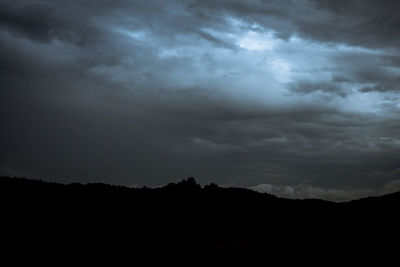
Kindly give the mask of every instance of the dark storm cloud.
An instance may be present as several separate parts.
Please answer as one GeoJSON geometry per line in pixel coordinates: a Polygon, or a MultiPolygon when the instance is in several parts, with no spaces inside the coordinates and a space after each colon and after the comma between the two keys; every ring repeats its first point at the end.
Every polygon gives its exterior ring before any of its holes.
{"type": "Polygon", "coordinates": [[[360,54],[354,53],[352,54],[348,54],[338,55],[335,60],[336,62],[342,66],[337,72],[338,77],[342,77],[342,81],[337,80],[333,80],[333,82],[338,82],[357,83],[361,85],[360,91],[365,92],[378,91],[382,92],[391,91],[398,91],[399,87],[398,85],[400,80],[399,69],[399,62],[396,61],[397,53],[369,54],[360,54]]]}
{"type": "Polygon", "coordinates": [[[208,41],[212,43],[216,46],[222,47],[230,49],[234,49],[237,47],[224,41],[206,32],[199,30],[192,30],[201,37],[208,41]]]}
{"type": "MultiPolygon", "coordinates": [[[[121,21],[135,21],[135,27],[143,26],[157,28],[162,20],[169,17],[163,26],[172,27],[175,32],[193,25],[200,27],[210,25],[222,27],[220,19],[222,15],[229,15],[236,16],[250,22],[256,22],[267,28],[271,28],[277,32],[276,36],[287,36],[291,34],[300,34],[324,42],[348,43],[352,45],[369,46],[384,46],[397,47],[399,43],[399,21],[397,13],[400,8],[398,1],[390,0],[377,1],[371,0],[364,1],[360,0],[322,1],[293,0],[289,1],[244,1],[235,0],[231,1],[171,1],[167,4],[159,1],[86,1],[82,3],[63,1],[35,1],[24,4],[20,2],[8,1],[2,4],[0,19],[2,26],[14,32],[35,40],[47,42],[56,39],[82,44],[89,42],[98,35],[99,28],[96,24],[106,17],[121,21]],[[184,10],[190,13],[173,13],[177,10],[184,10]]],[[[213,39],[207,34],[207,39],[213,39]]]]}
{"type": "Polygon", "coordinates": [[[195,10],[197,14],[229,14],[241,17],[246,20],[259,23],[267,28],[271,28],[277,32],[277,36],[282,36],[286,39],[288,35],[296,34],[322,42],[347,43],[353,45],[372,47],[381,46],[397,48],[400,40],[399,30],[400,21],[398,17],[398,12],[400,5],[397,0],[385,0],[381,1],[369,0],[357,0],[353,1],[349,0],[334,1],[304,0],[274,1],[264,1],[260,0],[246,1],[208,1],[198,0],[188,5],[189,10],[195,10]]]}
{"type": "Polygon", "coordinates": [[[69,42],[79,45],[83,45],[94,42],[100,34],[95,27],[88,22],[86,16],[91,15],[86,13],[80,14],[79,8],[62,8],[58,5],[53,3],[37,3],[33,2],[32,4],[21,5],[16,3],[9,5],[2,4],[0,14],[0,25],[14,35],[24,37],[40,42],[50,42],[54,40],[69,42]]]}
{"type": "Polygon", "coordinates": [[[346,91],[344,90],[338,85],[332,82],[332,81],[328,82],[324,82],[304,81],[298,81],[290,87],[291,90],[296,93],[304,94],[308,94],[313,92],[320,91],[331,94],[336,94],[342,97],[346,97],[346,91]]]}
{"type": "Polygon", "coordinates": [[[317,30],[312,33],[313,25],[305,25],[306,33],[308,33],[307,29],[310,29],[310,35],[318,38],[325,39],[337,42],[347,42],[354,45],[369,46],[373,47],[380,46],[397,47],[400,41],[399,34],[400,20],[398,16],[398,10],[400,10],[400,2],[393,0],[387,0],[379,1],[369,0],[365,1],[361,0],[351,1],[347,0],[333,1],[324,0],[322,1],[312,1],[317,8],[327,12],[326,24],[321,24],[328,27],[327,23],[332,23],[333,27],[330,31],[317,30]]]}
{"type": "Polygon", "coordinates": [[[299,1],[97,1],[73,2],[61,1],[3,1],[0,11],[0,121],[3,129],[0,133],[0,175],[24,175],[67,182],[95,180],[122,184],[159,185],[194,175],[201,183],[216,182],[223,185],[252,186],[259,184],[277,192],[294,191],[298,195],[320,195],[330,199],[344,199],[367,192],[387,192],[386,187],[396,184],[400,143],[399,103],[398,88],[400,63],[397,52],[395,1],[355,1],[338,4],[329,2],[299,1]]]}

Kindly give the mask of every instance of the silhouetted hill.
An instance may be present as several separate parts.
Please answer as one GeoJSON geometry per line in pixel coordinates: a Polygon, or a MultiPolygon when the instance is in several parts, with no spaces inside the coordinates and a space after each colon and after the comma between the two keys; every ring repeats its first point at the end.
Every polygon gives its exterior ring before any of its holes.
{"type": "Polygon", "coordinates": [[[324,258],[336,259],[346,257],[365,259],[383,257],[397,253],[400,221],[397,215],[400,199],[400,193],[368,198],[344,203],[337,203],[320,200],[290,200],[241,188],[222,188],[214,184],[202,187],[192,178],[158,188],[132,188],[98,183],[80,184],[76,183],[67,185],[19,178],[0,177],[0,189],[3,231],[2,241],[11,252],[33,253],[35,257],[50,255],[67,258],[79,255],[92,256],[99,260],[108,258],[146,258],[150,260],[159,257],[177,257],[190,256],[203,259],[211,257],[226,259],[246,258],[291,261],[295,259],[312,260],[324,258]]]}

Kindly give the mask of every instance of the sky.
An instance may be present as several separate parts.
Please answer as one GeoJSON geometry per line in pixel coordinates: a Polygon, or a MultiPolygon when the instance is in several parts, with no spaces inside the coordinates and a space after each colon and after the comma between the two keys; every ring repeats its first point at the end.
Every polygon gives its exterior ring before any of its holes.
{"type": "Polygon", "coordinates": [[[400,190],[400,2],[393,0],[249,0],[245,1],[177,0],[144,1],[104,0],[71,1],[61,0],[0,0],[0,175],[33,177],[60,182],[102,182],[132,186],[159,186],[193,176],[203,185],[213,182],[223,186],[246,187],[287,197],[316,197],[334,200],[344,200],[400,190]]]}

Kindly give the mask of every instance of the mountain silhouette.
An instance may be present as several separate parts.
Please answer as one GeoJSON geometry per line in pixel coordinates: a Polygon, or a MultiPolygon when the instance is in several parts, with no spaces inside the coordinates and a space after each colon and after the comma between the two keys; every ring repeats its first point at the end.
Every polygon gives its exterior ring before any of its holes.
{"type": "Polygon", "coordinates": [[[214,257],[227,260],[242,258],[251,259],[261,258],[279,259],[283,262],[295,259],[337,259],[347,257],[358,259],[381,258],[396,255],[400,234],[398,212],[400,193],[340,203],[314,199],[302,200],[290,200],[242,188],[222,188],[215,184],[200,186],[193,177],[158,188],[134,188],[98,183],[78,184],[64,184],[19,178],[0,177],[0,192],[3,230],[2,241],[11,253],[22,255],[32,254],[36,257],[56,256],[67,259],[81,254],[87,257],[120,259],[125,258],[146,258],[147,260],[188,256],[199,259],[214,257]]]}

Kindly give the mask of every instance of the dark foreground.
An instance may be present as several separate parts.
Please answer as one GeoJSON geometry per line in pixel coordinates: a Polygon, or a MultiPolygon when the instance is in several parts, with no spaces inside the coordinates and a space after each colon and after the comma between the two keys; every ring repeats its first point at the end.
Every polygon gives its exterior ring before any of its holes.
{"type": "Polygon", "coordinates": [[[395,259],[399,253],[400,221],[398,216],[400,200],[400,193],[343,203],[335,203],[319,200],[289,200],[240,188],[222,188],[212,185],[201,188],[192,178],[157,189],[142,188],[138,189],[102,184],[71,184],[67,185],[23,179],[0,177],[2,236],[2,256],[16,255],[14,260],[27,259],[44,260],[56,257],[58,263],[84,257],[91,261],[142,260],[153,261],[189,258],[195,261],[216,258],[220,260],[247,260],[263,262],[324,261],[349,259],[360,261],[395,259]]]}

